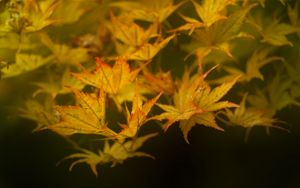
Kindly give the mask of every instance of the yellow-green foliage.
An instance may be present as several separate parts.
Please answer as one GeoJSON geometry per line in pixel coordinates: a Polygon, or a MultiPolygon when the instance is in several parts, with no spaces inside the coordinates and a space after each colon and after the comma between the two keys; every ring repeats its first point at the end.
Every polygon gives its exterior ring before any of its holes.
{"type": "Polygon", "coordinates": [[[46,130],[54,131],[71,142],[79,152],[64,158],[75,160],[70,168],[79,163],[87,163],[97,176],[96,165],[108,163],[117,164],[131,157],[152,156],[138,151],[145,141],[153,137],[157,133],[141,134],[143,126],[161,125],[164,130],[179,123],[185,141],[189,144],[188,133],[196,124],[212,128],[216,131],[226,131],[226,126],[241,126],[249,130],[256,126],[285,129],[276,117],[276,113],[290,105],[299,105],[300,89],[300,48],[300,32],[299,5],[298,1],[251,0],[100,0],[1,0],[0,5],[0,58],[1,82],[8,84],[15,79],[32,89],[24,90],[24,96],[31,96],[18,108],[19,116],[35,121],[37,125],[35,131],[46,130]],[[75,134],[85,137],[96,135],[104,146],[97,151],[92,151],[77,144],[75,134]]]}

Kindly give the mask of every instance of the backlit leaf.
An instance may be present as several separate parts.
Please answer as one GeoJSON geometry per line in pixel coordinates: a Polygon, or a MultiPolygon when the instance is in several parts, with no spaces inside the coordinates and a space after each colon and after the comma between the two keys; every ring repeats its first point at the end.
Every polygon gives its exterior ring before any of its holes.
{"type": "Polygon", "coordinates": [[[107,127],[105,120],[105,102],[106,94],[101,90],[98,95],[93,94],[85,93],[75,90],[73,90],[74,94],[75,94],[78,105],[74,106],[57,106],[56,109],[59,115],[60,119],[59,123],[48,126],[50,127],[48,128],[62,135],[67,135],[65,136],[71,135],[76,133],[83,134],[97,134],[104,135],[110,137],[115,136],[115,133],[111,129],[107,127]]]}
{"type": "Polygon", "coordinates": [[[94,72],[90,73],[86,71],[87,72],[79,73],[74,74],[74,76],[83,82],[90,85],[94,86],[94,87],[103,89],[106,92],[112,94],[116,94],[125,87],[133,81],[136,77],[140,69],[135,70],[131,71],[129,66],[126,60],[121,58],[117,59],[115,63],[112,67],[98,58],[96,60],[97,66],[94,72]]]}
{"type": "Polygon", "coordinates": [[[122,130],[119,134],[122,138],[123,136],[128,137],[135,137],[140,127],[148,120],[147,116],[153,106],[157,101],[161,95],[163,93],[161,93],[154,98],[149,100],[143,104],[141,97],[137,91],[135,96],[133,100],[132,108],[131,113],[127,112],[127,123],[126,125],[122,125],[123,129],[122,130]]]}

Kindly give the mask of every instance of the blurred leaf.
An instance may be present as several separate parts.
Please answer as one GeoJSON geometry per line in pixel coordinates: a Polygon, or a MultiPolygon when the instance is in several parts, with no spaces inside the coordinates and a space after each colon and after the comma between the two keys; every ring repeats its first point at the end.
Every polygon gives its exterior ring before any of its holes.
{"type": "Polygon", "coordinates": [[[204,0],[202,4],[200,5],[193,0],[194,1],[192,1],[198,15],[201,19],[205,27],[209,27],[216,22],[220,20],[228,18],[224,15],[224,14],[223,10],[229,5],[230,5],[234,4],[236,0],[204,0]]]}
{"type": "Polygon", "coordinates": [[[148,61],[150,60],[162,49],[176,36],[174,35],[172,35],[168,37],[161,41],[156,42],[153,44],[147,43],[143,45],[136,51],[131,54],[129,54],[127,55],[128,59],[132,60],[143,61],[148,61]]]}
{"type": "Polygon", "coordinates": [[[37,127],[32,131],[38,131],[43,129],[49,125],[54,124],[58,122],[58,117],[55,115],[53,107],[53,103],[51,100],[47,100],[43,103],[39,103],[37,100],[31,99],[32,100],[28,100],[25,102],[25,106],[21,108],[19,108],[20,115],[21,117],[35,121],[37,123],[37,127]]]}
{"type": "Polygon", "coordinates": [[[54,58],[51,56],[46,57],[46,58],[39,55],[29,54],[16,54],[15,63],[4,68],[3,67],[1,71],[3,74],[2,78],[6,78],[20,75],[21,74],[29,72],[39,68],[44,65],[46,64],[54,58]]]}
{"type": "Polygon", "coordinates": [[[162,22],[166,19],[177,9],[183,4],[185,3],[185,1],[181,1],[181,2],[175,5],[173,5],[173,0],[154,0],[150,1],[146,0],[142,0],[138,1],[128,1],[126,2],[124,1],[112,3],[111,4],[112,7],[117,7],[123,10],[125,12],[122,14],[126,19],[141,20],[151,22],[157,22],[157,20],[160,24],[162,22]]]}
{"type": "Polygon", "coordinates": [[[254,52],[251,57],[247,60],[246,65],[246,71],[244,72],[234,66],[224,66],[223,69],[229,74],[225,76],[218,79],[215,79],[211,82],[216,83],[223,83],[224,81],[228,81],[240,75],[241,76],[238,81],[241,82],[246,81],[248,82],[255,78],[259,79],[264,80],[264,77],[260,70],[262,67],[272,62],[277,61],[284,61],[284,59],[278,56],[269,56],[271,49],[267,48],[259,50],[254,51],[254,52]]]}
{"type": "Polygon", "coordinates": [[[95,153],[85,149],[80,149],[81,152],[70,155],[64,158],[63,160],[72,159],[78,159],[72,163],[69,169],[72,170],[74,166],[80,163],[87,163],[90,167],[94,174],[97,176],[98,174],[96,166],[99,165],[108,163],[112,163],[112,167],[119,163],[123,163],[126,159],[134,157],[152,157],[151,155],[141,152],[135,151],[138,150],[144,143],[144,142],[153,137],[157,135],[154,133],[155,134],[150,134],[145,136],[139,137],[131,141],[128,141],[124,143],[115,142],[114,144],[110,146],[108,142],[106,142],[103,151],[99,151],[98,153],[95,153]]]}
{"type": "Polygon", "coordinates": [[[232,57],[230,48],[231,44],[229,42],[235,38],[244,37],[249,37],[249,35],[241,32],[241,28],[245,18],[247,14],[255,5],[255,4],[242,8],[234,13],[227,18],[229,19],[219,21],[209,27],[205,29],[200,29],[195,31],[193,37],[195,39],[196,47],[195,51],[196,51],[198,58],[202,59],[210,53],[214,49],[220,50],[227,54],[228,56],[232,57]]]}

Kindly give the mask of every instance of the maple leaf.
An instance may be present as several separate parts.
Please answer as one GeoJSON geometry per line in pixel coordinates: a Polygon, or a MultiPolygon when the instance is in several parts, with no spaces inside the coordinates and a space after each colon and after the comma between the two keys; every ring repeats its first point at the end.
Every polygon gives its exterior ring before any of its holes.
{"type": "Polygon", "coordinates": [[[103,135],[108,137],[112,137],[116,135],[111,129],[107,127],[105,120],[105,101],[106,95],[104,91],[100,90],[97,95],[94,94],[84,93],[77,90],[72,90],[76,97],[78,104],[75,106],[56,106],[56,111],[57,111],[61,120],[57,123],[49,126],[48,128],[62,135],[66,135],[66,136],[78,133],[81,134],[98,134],[103,135]]]}
{"type": "Polygon", "coordinates": [[[256,78],[263,80],[264,80],[264,77],[260,71],[261,68],[266,65],[275,61],[283,61],[285,60],[281,57],[275,56],[270,56],[271,49],[267,48],[259,50],[254,51],[254,52],[247,61],[246,64],[246,68],[245,72],[235,67],[231,66],[227,66],[221,67],[230,75],[227,75],[218,79],[213,80],[213,83],[223,83],[224,81],[228,81],[240,75],[239,82],[248,81],[248,82],[253,79],[256,78]]]}
{"type": "Polygon", "coordinates": [[[228,18],[221,12],[229,5],[230,5],[234,4],[236,0],[204,0],[202,4],[200,5],[193,0],[194,1],[192,1],[198,15],[199,16],[206,27],[209,27],[216,22],[220,20],[228,18]]]}
{"type": "Polygon", "coordinates": [[[30,23],[27,28],[26,26],[26,31],[38,31],[51,24],[55,23],[56,21],[55,19],[51,18],[59,3],[60,2],[56,0],[40,1],[33,0],[31,1],[25,1],[24,8],[24,15],[30,22],[30,23]]]}
{"type": "Polygon", "coordinates": [[[235,0],[204,0],[202,4],[201,5],[196,2],[197,1],[192,0],[192,2],[197,13],[197,14],[201,19],[201,21],[198,20],[190,17],[179,14],[186,23],[173,31],[179,31],[190,30],[189,35],[191,35],[196,28],[206,27],[207,28],[209,27],[220,20],[227,19],[227,17],[224,12],[227,6],[235,4],[235,0]]]}
{"type": "Polygon", "coordinates": [[[279,122],[277,121],[279,120],[274,119],[270,116],[269,112],[261,109],[254,108],[254,107],[250,108],[246,108],[246,99],[247,95],[248,94],[244,95],[242,100],[241,100],[239,108],[237,108],[233,111],[229,110],[230,109],[225,109],[225,111],[220,113],[221,114],[225,115],[228,119],[228,121],[224,121],[227,125],[236,126],[241,126],[247,129],[245,140],[246,142],[248,139],[248,137],[252,128],[256,126],[261,126],[269,128],[276,128],[284,130],[287,130],[277,125],[274,124],[279,122]]]}
{"type": "Polygon", "coordinates": [[[136,90],[135,98],[134,96],[131,113],[129,112],[127,108],[126,107],[127,117],[127,124],[125,125],[121,124],[122,128],[123,128],[121,132],[118,134],[122,137],[135,137],[139,129],[143,124],[147,122],[149,118],[147,118],[147,116],[153,106],[157,101],[162,94],[163,93],[158,94],[157,96],[152,99],[148,100],[147,102],[143,104],[140,94],[136,90]]]}
{"type": "Polygon", "coordinates": [[[292,46],[293,44],[287,40],[286,35],[293,33],[297,31],[294,27],[288,24],[278,22],[280,21],[278,20],[276,20],[269,25],[263,30],[262,35],[263,37],[262,42],[266,42],[276,46],[286,45],[290,45],[292,46]]]}
{"type": "Polygon", "coordinates": [[[280,110],[290,105],[299,105],[299,104],[291,94],[291,89],[293,86],[293,80],[289,79],[287,79],[279,73],[277,73],[271,81],[268,81],[266,86],[262,89],[257,89],[255,94],[249,95],[247,98],[248,102],[253,106],[259,109],[261,109],[267,111],[273,116],[280,110]]]}
{"type": "Polygon", "coordinates": [[[173,0],[156,0],[150,1],[146,0],[142,0],[138,2],[129,1],[125,2],[115,2],[110,4],[110,6],[119,8],[125,12],[121,15],[126,18],[124,19],[135,20],[141,20],[151,22],[157,22],[161,23],[165,20],[177,9],[187,1],[182,1],[179,3],[175,5],[173,4],[173,0]]]}
{"type": "Polygon", "coordinates": [[[111,30],[113,31],[113,35],[115,39],[116,48],[119,54],[125,57],[130,60],[144,61],[148,61],[152,59],[161,49],[165,47],[172,38],[174,38],[174,35],[168,37],[163,40],[157,40],[153,43],[149,43],[150,39],[156,38],[160,35],[157,32],[159,26],[155,23],[149,26],[146,30],[141,27],[133,22],[123,23],[118,19],[112,15],[112,23],[111,30]]]}
{"type": "Polygon", "coordinates": [[[123,23],[117,18],[112,14],[111,15],[112,22],[111,29],[116,40],[118,40],[127,46],[137,48],[139,47],[150,39],[158,35],[157,33],[158,27],[156,23],[153,24],[149,26],[150,27],[146,30],[137,24],[133,22],[127,23],[123,23]]]}
{"type": "Polygon", "coordinates": [[[154,134],[150,134],[145,136],[139,137],[133,140],[122,143],[116,142],[112,145],[110,146],[108,142],[105,142],[105,143],[103,151],[100,151],[97,153],[84,149],[80,149],[81,152],[70,155],[64,158],[63,160],[74,159],[78,159],[71,164],[69,170],[71,171],[75,165],[79,164],[80,163],[87,163],[90,167],[93,173],[97,176],[98,174],[96,166],[99,165],[108,163],[112,163],[112,167],[119,163],[123,163],[123,161],[129,158],[136,157],[149,157],[153,158],[152,156],[143,152],[139,152],[135,150],[138,150],[144,143],[144,142],[153,137],[157,135],[155,132],[154,134]]]}
{"type": "Polygon", "coordinates": [[[25,106],[21,108],[18,109],[19,113],[19,114],[21,117],[35,121],[37,123],[37,127],[33,130],[33,132],[42,130],[49,125],[51,125],[56,123],[59,121],[54,111],[53,102],[50,100],[46,100],[42,103],[41,103],[36,100],[30,99],[25,102],[25,106]]]}
{"type": "Polygon", "coordinates": [[[53,57],[52,56],[44,57],[34,54],[29,54],[17,53],[15,57],[15,63],[6,67],[2,68],[1,71],[3,75],[1,76],[4,78],[10,77],[17,76],[21,74],[29,72],[39,68],[42,66],[43,66],[53,59],[53,57]]]}
{"type": "Polygon", "coordinates": [[[288,5],[288,14],[290,21],[293,26],[293,27],[298,28],[297,31],[298,37],[300,37],[300,32],[299,27],[300,29],[300,23],[299,8],[299,2],[296,2],[294,6],[295,7],[290,7],[292,6],[288,5]]]}
{"type": "MultiPolygon", "coordinates": [[[[121,104],[125,102],[126,101],[133,101],[136,94],[136,90],[137,84],[139,89],[138,92],[141,96],[148,94],[153,94],[143,83],[138,80],[141,78],[137,78],[135,84],[134,82],[130,83],[125,87],[121,90],[120,91],[117,95],[113,96],[115,97],[114,100],[119,104],[121,104]]],[[[146,97],[142,97],[144,101],[144,99],[146,97]]]]}
{"type": "Polygon", "coordinates": [[[168,37],[161,41],[157,41],[153,44],[147,43],[144,44],[134,52],[127,55],[125,55],[128,59],[132,60],[143,61],[148,61],[150,60],[162,49],[176,36],[174,35],[172,35],[168,37]]]}
{"type": "Polygon", "coordinates": [[[186,120],[180,122],[180,127],[183,133],[185,139],[187,143],[189,143],[188,138],[188,134],[191,129],[196,125],[202,125],[213,128],[218,130],[223,131],[223,129],[217,125],[215,118],[214,112],[225,108],[235,107],[239,106],[235,104],[228,101],[219,101],[233,86],[236,82],[238,78],[238,77],[228,82],[226,82],[212,90],[211,91],[210,87],[207,87],[197,93],[195,100],[196,105],[201,109],[203,109],[203,112],[194,114],[190,119],[186,120]]]}
{"type": "Polygon", "coordinates": [[[170,105],[156,104],[165,111],[161,114],[153,117],[155,119],[161,120],[168,119],[164,126],[166,129],[174,123],[178,121],[180,122],[180,127],[184,135],[185,140],[188,144],[188,133],[191,129],[191,128],[197,124],[199,124],[220,130],[224,130],[216,124],[215,118],[213,112],[224,108],[231,107],[236,107],[237,105],[227,101],[219,101],[232,87],[236,82],[237,78],[227,83],[225,83],[217,87],[212,90],[211,89],[204,80],[208,73],[190,79],[189,74],[185,71],[182,81],[178,90],[174,95],[173,99],[174,103],[174,106],[170,105]]]}
{"type": "Polygon", "coordinates": [[[220,50],[226,53],[229,57],[233,57],[230,50],[230,41],[236,38],[243,37],[249,37],[249,35],[241,32],[241,28],[247,14],[256,4],[253,4],[240,9],[229,16],[226,20],[222,20],[217,22],[209,27],[204,29],[195,30],[193,37],[196,41],[192,43],[189,46],[195,49],[188,49],[195,53],[201,60],[206,56],[213,50],[220,50]]]}
{"type": "MultiPolygon", "coordinates": [[[[292,97],[292,98],[296,99],[300,97],[300,74],[299,76],[300,68],[300,58],[299,56],[296,62],[295,60],[295,65],[291,65],[287,62],[283,62],[286,64],[284,64],[288,74],[289,78],[293,81],[291,86],[290,89],[290,93],[292,97]]],[[[300,103],[295,103],[294,101],[294,104],[300,105],[300,103]]]]}
{"type": "Polygon", "coordinates": [[[145,69],[143,69],[143,74],[144,82],[143,84],[150,90],[154,93],[158,93],[162,92],[166,95],[170,95],[174,93],[175,91],[175,85],[174,81],[170,72],[165,72],[159,71],[158,73],[154,74],[153,74],[149,71],[145,69]]]}
{"type": "Polygon", "coordinates": [[[293,46],[293,44],[288,40],[287,35],[297,32],[298,30],[297,28],[289,24],[281,22],[279,18],[277,17],[273,18],[271,21],[263,15],[262,14],[258,14],[257,18],[252,18],[248,20],[251,25],[253,25],[256,30],[262,37],[261,42],[268,43],[275,46],[279,46],[288,45],[293,46]]]}
{"type": "Polygon", "coordinates": [[[169,120],[164,124],[165,129],[167,129],[174,123],[181,120],[189,119],[194,114],[203,112],[203,110],[197,107],[194,102],[194,99],[196,91],[203,85],[205,85],[205,83],[202,77],[202,76],[190,78],[189,74],[190,73],[186,70],[183,76],[182,81],[180,84],[179,88],[175,92],[173,96],[173,99],[174,105],[157,104],[159,107],[165,111],[161,114],[153,117],[153,119],[161,120],[165,119],[169,120]]]}
{"type": "Polygon", "coordinates": [[[198,28],[204,27],[204,26],[203,22],[199,21],[196,19],[186,16],[185,16],[181,14],[178,15],[186,22],[184,25],[183,25],[175,29],[170,31],[170,32],[174,32],[183,31],[189,30],[188,36],[189,35],[191,35],[197,27],[198,28]]]}
{"type": "MultiPolygon", "coordinates": [[[[53,17],[57,20],[56,25],[68,24],[73,23],[79,20],[79,19],[84,13],[88,11],[88,10],[87,6],[82,3],[86,2],[83,0],[65,0],[61,1],[58,2],[60,2],[53,14],[53,17]],[[66,11],[66,7],[68,7],[68,11],[66,11]]],[[[93,5],[93,2],[91,1],[88,3],[93,5]]]]}
{"type": "Polygon", "coordinates": [[[91,73],[87,72],[89,71],[85,71],[82,73],[74,73],[73,75],[84,83],[90,85],[94,86],[94,87],[103,89],[106,92],[113,95],[119,94],[118,93],[132,82],[136,77],[140,70],[140,69],[135,70],[131,71],[129,65],[126,60],[118,57],[115,63],[112,67],[108,64],[104,62],[99,58],[96,58],[96,70],[91,73]]]}
{"type": "Polygon", "coordinates": [[[11,4],[7,6],[10,11],[8,11],[9,18],[7,21],[6,25],[9,26],[4,29],[4,30],[9,31],[13,31],[17,33],[28,32],[34,32],[39,31],[52,24],[56,22],[56,21],[53,17],[53,13],[56,9],[58,4],[59,4],[59,1],[55,0],[39,1],[35,0],[31,0],[29,1],[25,1],[21,3],[16,3],[12,2],[11,4]]]}
{"type": "Polygon", "coordinates": [[[60,44],[54,43],[50,37],[46,34],[44,33],[40,33],[39,35],[41,40],[43,44],[51,50],[53,55],[60,63],[73,64],[79,64],[88,60],[89,60],[88,51],[87,49],[81,47],[73,48],[64,44],[60,44]]]}
{"type": "Polygon", "coordinates": [[[49,80],[42,82],[35,82],[32,84],[38,87],[38,89],[31,95],[34,97],[38,95],[43,93],[50,94],[53,100],[58,94],[63,94],[70,93],[70,89],[66,88],[69,87],[71,87],[75,89],[79,90],[83,89],[85,85],[77,79],[70,75],[70,74],[69,70],[65,70],[62,74],[64,74],[62,76],[57,78],[57,75],[55,75],[51,73],[49,73],[48,78],[49,80]]]}

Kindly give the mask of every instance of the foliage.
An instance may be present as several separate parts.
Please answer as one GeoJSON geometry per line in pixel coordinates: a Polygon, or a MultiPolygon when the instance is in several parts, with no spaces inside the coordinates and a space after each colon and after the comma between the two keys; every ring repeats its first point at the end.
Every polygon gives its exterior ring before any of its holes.
{"type": "Polygon", "coordinates": [[[19,91],[28,99],[17,106],[19,116],[36,122],[35,131],[50,130],[60,135],[72,144],[79,152],[68,156],[64,159],[78,159],[71,164],[70,170],[78,163],[88,163],[94,174],[98,174],[96,166],[109,163],[113,166],[129,158],[151,155],[138,151],[145,141],[158,134],[144,130],[145,126],[161,126],[165,131],[178,122],[185,141],[189,143],[188,134],[194,126],[201,125],[221,131],[226,131],[227,126],[242,126],[249,132],[253,127],[260,126],[285,130],[277,116],[278,112],[291,105],[299,106],[300,88],[300,63],[299,48],[300,36],[299,3],[291,1],[255,0],[177,0],[89,0],[5,0],[0,2],[0,64],[1,82],[14,85],[16,80],[27,87],[19,91]],[[78,141],[79,136],[91,141],[92,135],[97,137],[97,153],[91,148],[85,148],[78,141]],[[99,145],[103,145],[103,149],[98,149],[99,145]]]}

